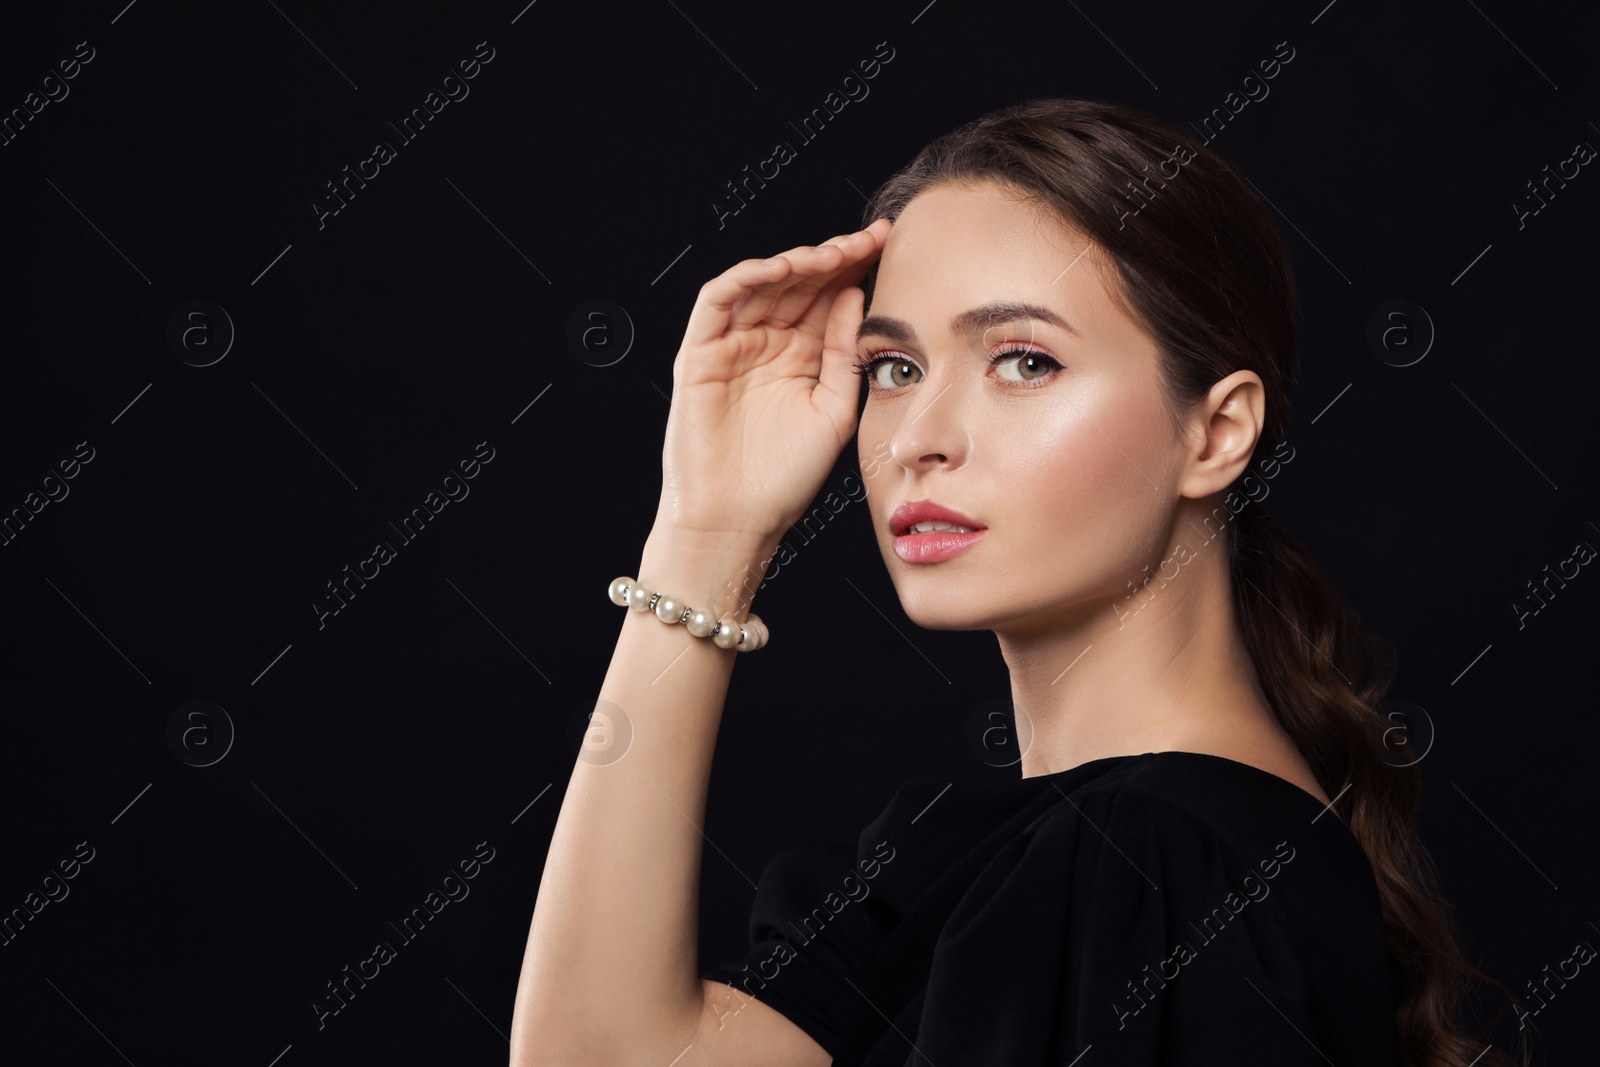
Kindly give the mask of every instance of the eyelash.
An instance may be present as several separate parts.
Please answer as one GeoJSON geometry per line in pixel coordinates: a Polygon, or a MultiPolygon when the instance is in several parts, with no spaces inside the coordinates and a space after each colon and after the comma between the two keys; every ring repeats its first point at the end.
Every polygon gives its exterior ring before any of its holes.
{"type": "MultiPolygon", "coordinates": [[[[914,362],[890,349],[873,349],[854,364],[852,370],[866,381],[870,391],[881,393],[899,391],[904,387],[879,387],[872,379],[876,366],[885,362],[907,362],[915,366],[914,362]]],[[[991,367],[1016,356],[1031,356],[1042,360],[1050,366],[1052,373],[1040,378],[1029,381],[1013,381],[1007,380],[1007,384],[1027,389],[1040,387],[1049,383],[1056,375],[1052,372],[1064,370],[1064,365],[1044,352],[1034,349],[1022,347],[1014,347],[998,352],[987,363],[991,367]]]]}

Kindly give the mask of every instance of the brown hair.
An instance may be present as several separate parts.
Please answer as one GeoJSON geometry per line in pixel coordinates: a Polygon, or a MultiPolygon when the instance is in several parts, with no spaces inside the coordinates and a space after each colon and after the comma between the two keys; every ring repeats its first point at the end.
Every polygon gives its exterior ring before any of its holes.
{"type": "MultiPolygon", "coordinates": [[[[1164,392],[1175,422],[1220,379],[1242,367],[1258,374],[1265,388],[1265,424],[1246,474],[1284,443],[1297,367],[1294,279],[1280,233],[1251,185],[1217,153],[1180,130],[1127,107],[1096,101],[1041,98],[994,111],[937,138],[875,192],[862,221],[896,217],[916,195],[940,183],[1002,182],[1025,200],[1050,208],[1106,252],[1117,271],[1113,296],[1159,345],[1164,392]]],[[[1416,831],[1422,781],[1410,740],[1377,710],[1394,679],[1394,658],[1385,641],[1343,605],[1310,551],[1248,496],[1229,491],[1229,500],[1243,496],[1235,523],[1225,516],[1235,612],[1270,706],[1369,858],[1378,887],[1396,993],[1395,1017],[1404,1067],[1509,1067],[1514,1062],[1468,1032],[1464,1020],[1472,978],[1483,979],[1513,1000],[1508,989],[1464,960],[1450,906],[1440,892],[1437,872],[1416,831]]],[[[1503,1004],[1485,1031],[1506,1013],[1503,1004]]]]}

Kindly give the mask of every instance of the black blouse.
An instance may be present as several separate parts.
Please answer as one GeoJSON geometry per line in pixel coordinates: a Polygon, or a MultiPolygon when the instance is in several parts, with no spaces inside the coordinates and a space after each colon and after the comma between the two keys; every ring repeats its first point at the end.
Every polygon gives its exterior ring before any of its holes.
{"type": "Polygon", "coordinates": [[[1066,1067],[1271,1064],[1275,1067],[1398,1067],[1393,987],[1376,883],[1365,853],[1337,813],[1294,784],[1258,768],[1213,754],[1165,751],[1096,759],[1059,773],[958,785],[910,780],[850,847],[803,846],[779,853],[764,870],[753,906],[747,956],[702,971],[783,1013],[830,1053],[836,1066],[907,1064],[1066,1067]]]}

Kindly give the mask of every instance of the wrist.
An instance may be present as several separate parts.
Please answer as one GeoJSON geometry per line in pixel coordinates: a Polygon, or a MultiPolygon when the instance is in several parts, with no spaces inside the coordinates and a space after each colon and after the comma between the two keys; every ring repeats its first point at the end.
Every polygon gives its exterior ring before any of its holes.
{"type": "Polygon", "coordinates": [[[775,554],[775,541],[737,533],[714,534],[657,526],[646,539],[637,576],[639,582],[654,591],[669,595],[697,609],[704,609],[717,618],[729,615],[741,622],[747,618],[754,597],[775,554]]]}

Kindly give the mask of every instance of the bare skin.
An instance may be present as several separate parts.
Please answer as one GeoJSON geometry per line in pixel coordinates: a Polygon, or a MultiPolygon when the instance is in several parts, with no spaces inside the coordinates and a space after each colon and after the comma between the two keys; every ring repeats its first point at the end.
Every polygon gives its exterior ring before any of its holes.
{"type": "MultiPolygon", "coordinates": [[[[631,738],[619,758],[607,739],[581,751],[565,793],[542,875],[515,1000],[509,1062],[514,1066],[705,1067],[757,1063],[789,1067],[826,1067],[831,1057],[810,1036],[777,1011],[727,985],[701,980],[697,970],[699,880],[707,786],[716,736],[735,656],[743,655],[629,609],[595,709],[631,738]]],[[[737,264],[702,286],[676,359],[663,455],[663,492],[636,574],[645,587],[742,623],[752,607],[739,590],[757,587],[782,533],[813,499],[856,428],[860,387],[850,370],[866,272],[891,227],[882,219],[866,230],[790,250],[769,264],[754,258],[737,264]]]]}
{"type": "MultiPolygon", "coordinates": [[[[934,188],[917,197],[896,221],[731,267],[701,288],[675,361],[658,512],[636,573],[640,584],[739,622],[784,530],[807,509],[851,436],[856,435],[877,538],[906,613],[925,628],[993,630],[1010,671],[1018,721],[1030,728],[1022,772],[1033,777],[1106,756],[1168,750],[1207,752],[1262,768],[1327,801],[1304,762],[1273,719],[1233,619],[1221,538],[1195,552],[1154,596],[1127,601],[1128,583],[1162,567],[1244,470],[1263,423],[1261,380],[1245,370],[1218,381],[1175,431],[1159,401],[1154,344],[1114,300],[1114,280],[1083,237],[991,185],[934,188]],[[896,503],[932,498],[989,527],[979,544],[940,564],[908,563],[894,554],[887,516],[896,503]],[[991,301],[1029,301],[1064,317],[1075,333],[1036,319],[986,318],[974,334],[951,334],[950,317],[991,301]],[[895,348],[863,410],[852,365],[871,348],[895,348]],[[862,279],[881,256],[872,317],[892,316],[913,336],[893,341],[863,315],[862,279]],[[1061,372],[1036,357],[986,361],[1020,344],[1061,362],[1061,372]]],[[[829,1054],[784,1015],[731,987],[697,977],[698,903],[707,779],[735,653],[632,609],[626,612],[597,708],[628,727],[625,752],[582,751],[569,781],[542,874],[516,997],[510,1045],[512,1067],[576,1065],[827,1067],[829,1054]]]]}
{"type": "Polygon", "coordinates": [[[881,258],[873,305],[857,348],[862,357],[880,353],[859,427],[858,448],[879,547],[908,616],[927,629],[992,629],[1010,671],[1020,730],[1033,729],[1022,763],[1023,776],[1054,772],[1104,756],[1166,750],[1203,751],[1258,766],[1328,802],[1310,769],[1272,715],[1234,620],[1222,538],[1205,545],[1204,522],[1245,469],[1264,422],[1264,393],[1258,375],[1240,370],[1217,382],[1174,432],[1160,396],[1156,345],[1116,303],[1110,262],[1078,232],[992,183],[927,190],[903,210],[881,258]],[[936,500],[989,527],[982,540],[958,556],[935,563],[905,562],[894,553],[888,514],[901,501],[936,500]],[[1055,311],[1073,330],[1036,319],[991,314],[973,331],[950,333],[952,316],[994,301],[1023,301],[1055,311]],[[913,339],[895,339],[875,324],[887,317],[910,329],[913,339]],[[1130,597],[1149,572],[1173,579],[1130,597]],[[1195,554],[1180,566],[1172,560],[1181,541],[1195,554]],[[1019,348],[1062,364],[1016,355],[1019,348]]]}

